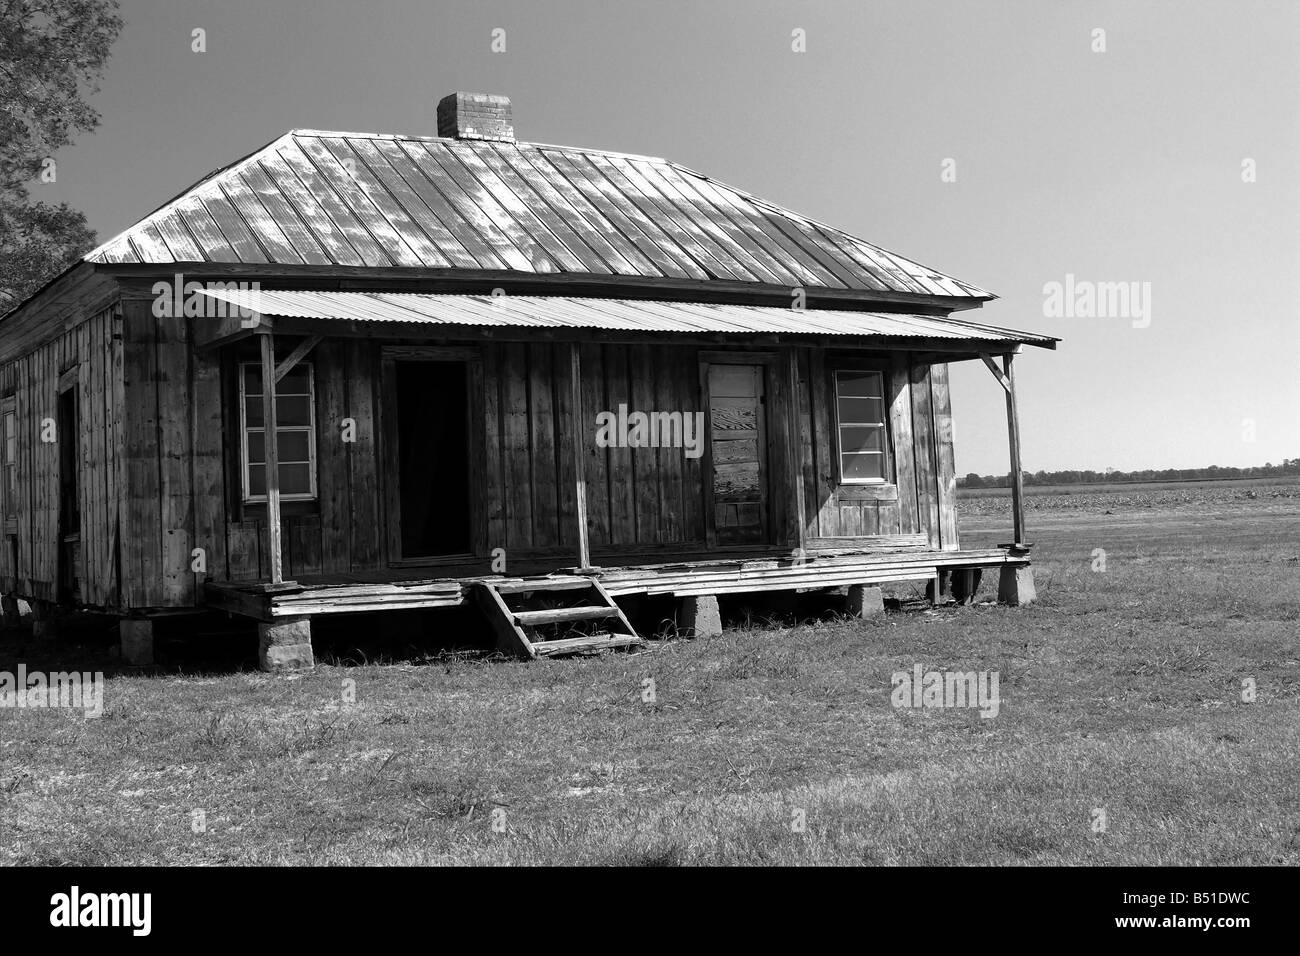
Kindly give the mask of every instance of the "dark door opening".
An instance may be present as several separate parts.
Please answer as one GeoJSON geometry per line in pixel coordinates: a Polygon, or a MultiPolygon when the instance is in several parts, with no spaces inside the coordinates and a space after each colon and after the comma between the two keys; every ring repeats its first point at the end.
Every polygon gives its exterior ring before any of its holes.
{"type": "Polygon", "coordinates": [[[401,555],[404,559],[469,553],[471,549],[470,522],[470,456],[468,421],[468,380],[466,363],[453,361],[399,361],[394,364],[396,401],[401,555]]]}
{"type": "Polygon", "coordinates": [[[79,440],[79,415],[78,388],[73,386],[58,394],[56,436],[57,444],[59,493],[59,596],[61,600],[70,600],[79,598],[80,511],[78,490],[79,440]]]}

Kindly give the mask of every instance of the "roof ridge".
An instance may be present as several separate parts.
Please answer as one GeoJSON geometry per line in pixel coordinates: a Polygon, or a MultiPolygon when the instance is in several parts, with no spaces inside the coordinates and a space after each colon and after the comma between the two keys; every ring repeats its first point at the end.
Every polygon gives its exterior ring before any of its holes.
{"type": "MultiPolygon", "coordinates": [[[[386,140],[400,140],[467,145],[472,145],[489,141],[414,134],[367,132],[297,128],[290,131],[285,135],[386,140]]],[[[639,154],[634,154],[597,148],[522,141],[505,143],[490,141],[497,145],[512,145],[520,147],[612,156],[658,163],[670,163],[666,158],[639,154]]]]}

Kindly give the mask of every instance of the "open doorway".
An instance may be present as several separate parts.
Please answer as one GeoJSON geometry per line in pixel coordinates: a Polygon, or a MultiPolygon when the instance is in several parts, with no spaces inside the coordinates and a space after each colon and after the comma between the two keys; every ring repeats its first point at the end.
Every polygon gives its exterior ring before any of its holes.
{"type": "Polygon", "coordinates": [[[79,492],[80,432],[78,386],[73,384],[59,392],[57,406],[57,439],[59,498],[59,553],[58,598],[62,601],[79,601],[80,533],[80,509],[79,492]]]}
{"type": "Polygon", "coordinates": [[[395,360],[390,365],[394,403],[397,468],[397,527],[394,534],[403,560],[465,554],[471,551],[471,525],[469,405],[469,363],[461,361],[395,360]]]}

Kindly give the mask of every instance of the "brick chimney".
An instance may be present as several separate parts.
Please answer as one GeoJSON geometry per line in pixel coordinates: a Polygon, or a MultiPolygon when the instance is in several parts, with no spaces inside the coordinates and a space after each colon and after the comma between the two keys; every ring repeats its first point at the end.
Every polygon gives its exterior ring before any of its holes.
{"type": "Polygon", "coordinates": [[[499,95],[457,92],[444,97],[437,105],[437,127],[439,137],[515,142],[509,97],[499,95]]]}

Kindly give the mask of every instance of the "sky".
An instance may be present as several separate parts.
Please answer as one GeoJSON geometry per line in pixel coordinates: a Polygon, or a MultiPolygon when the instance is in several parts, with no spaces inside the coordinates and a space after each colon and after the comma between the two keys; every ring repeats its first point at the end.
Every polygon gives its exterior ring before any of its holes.
{"type": "MultiPolygon", "coordinates": [[[[78,206],[105,241],[205,175],[293,128],[435,135],[437,100],[454,90],[508,94],[518,139],[666,157],[1000,295],[967,318],[1061,337],[1055,353],[1030,347],[1016,360],[1024,467],[1031,471],[1257,465],[1300,456],[1300,56],[1300,4],[1292,0],[945,0],[617,0],[424,0],[122,0],[125,26],[92,104],[103,116],[100,128],[56,155],[57,182],[33,186],[36,198],[78,206]],[[1101,283],[1124,283],[1133,298],[1092,309],[1078,297],[1101,283]],[[1070,282],[1072,308],[1053,309],[1052,285],[1070,282]],[[195,29],[205,31],[206,53],[192,50],[195,29]]],[[[1004,392],[981,362],[951,368],[958,474],[1007,472],[1004,392]]]]}

